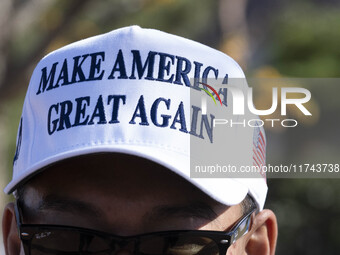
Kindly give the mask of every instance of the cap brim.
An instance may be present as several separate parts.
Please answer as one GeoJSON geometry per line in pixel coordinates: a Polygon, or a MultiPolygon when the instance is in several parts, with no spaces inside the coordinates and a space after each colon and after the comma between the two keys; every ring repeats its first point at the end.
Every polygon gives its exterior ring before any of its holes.
{"type": "Polygon", "coordinates": [[[167,168],[180,176],[201,190],[215,200],[223,204],[230,206],[240,203],[245,197],[249,191],[246,185],[236,179],[214,178],[190,178],[190,160],[188,155],[169,150],[142,146],[130,145],[120,145],[110,146],[91,147],[83,148],[55,155],[33,166],[21,175],[11,181],[4,190],[8,194],[12,193],[15,189],[33,176],[45,170],[50,165],[59,161],[78,156],[103,152],[121,153],[138,156],[150,160],[167,168]]]}

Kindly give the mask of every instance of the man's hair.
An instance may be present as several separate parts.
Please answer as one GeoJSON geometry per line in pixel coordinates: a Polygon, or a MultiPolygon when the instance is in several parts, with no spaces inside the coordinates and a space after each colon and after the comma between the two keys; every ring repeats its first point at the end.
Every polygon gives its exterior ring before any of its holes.
{"type": "Polygon", "coordinates": [[[253,198],[248,194],[247,195],[243,201],[241,202],[242,214],[246,214],[247,213],[253,208],[257,207],[257,205],[253,198]]]}
{"type": "Polygon", "coordinates": [[[20,205],[24,205],[24,200],[25,186],[23,185],[19,186],[13,193],[13,194],[15,198],[18,202],[20,205]]]}

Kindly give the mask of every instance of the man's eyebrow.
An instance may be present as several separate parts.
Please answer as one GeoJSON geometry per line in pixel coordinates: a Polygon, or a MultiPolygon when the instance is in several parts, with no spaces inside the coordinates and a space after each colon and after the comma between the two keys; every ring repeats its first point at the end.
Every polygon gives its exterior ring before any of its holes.
{"type": "Polygon", "coordinates": [[[89,216],[98,217],[103,215],[103,212],[91,204],[83,201],[71,198],[51,194],[46,196],[40,201],[38,206],[38,210],[52,210],[64,212],[68,212],[77,213],[81,212],[82,214],[86,214],[89,216]]]}
{"type": "Polygon", "coordinates": [[[200,202],[195,202],[190,204],[184,205],[163,205],[155,207],[152,211],[151,214],[152,217],[190,217],[206,219],[211,221],[217,218],[218,216],[216,212],[214,211],[210,205],[200,202]]]}

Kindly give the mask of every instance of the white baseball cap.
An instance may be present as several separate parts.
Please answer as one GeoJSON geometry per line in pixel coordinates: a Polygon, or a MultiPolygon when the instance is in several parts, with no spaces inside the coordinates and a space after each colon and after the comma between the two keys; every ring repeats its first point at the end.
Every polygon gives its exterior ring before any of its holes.
{"type": "MultiPolygon", "coordinates": [[[[137,26],[130,26],[70,44],[47,55],[37,65],[31,78],[25,100],[17,138],[17,147],[13,164],[13,178],[4,191],[9,194],[34,175],[47,168],[51,164],[69,158],[81,155],[104,152],[116,152],[139,156],[153,161],[166,167],[181,176],[216,200],[227,205],[234,205],[240,203],[248,193],[254,198],[262,211],[267,193],[266,178],[190,178],[190,139],[198,139],[202,144],[209,143],[209,127],[205,130],[199,106],[194,106],[189,95],[195,90],[191,78],[244,78],[244,73],[233,59],[221,52],[196,42],[160,31],[152,29],[144,29],[137,26]]],[[[265,138],[263,130],[242,137],[233,131],[233,142],[227,146],[232,147],[234,142],[240,144],[242,160],[251,166],[257,158],[265,162],[265,138]],[[254,147],[255,143],[261,143],[261,155],[255,155],[254,147]]],[[[234,158],[233,149],[225,150],[229,152],[227,157],[234,158]]],[[[229,105],[223,105],[228,110],[229,105]]]]}

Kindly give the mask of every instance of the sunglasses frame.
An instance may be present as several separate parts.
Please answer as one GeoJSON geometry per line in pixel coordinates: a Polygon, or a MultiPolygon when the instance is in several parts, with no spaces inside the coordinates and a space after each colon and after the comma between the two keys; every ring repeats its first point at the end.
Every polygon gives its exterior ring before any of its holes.
{"type": "Polygon", "coordinates": [[[31,244],[33,237],[37,234],[42,234],[46,233],[46,230],[59,230],[76,231],[93,235],[102,237],[106,239],[119,240],[125,243],[130,240],[137,240],[143,237],[152,236],[156,236],[161,237],[175,234],[180,235],[188,235],[209,238],[215,242],[219,250],[219,255],[225,255],[229,247],[239,239],[248,233],[251,227],[252,217],[253,213],[258,211],[256,206],[252,207],[251,210],[241,217],[233,226],[230,231],[219,231],[197,230],[178,230],[155,232],[146,233],[132,236],[119,236],[95,230],[78,227],[59,225],[35,224],[22,224],[22,214],[18,199],[15,204],[15,211],[18,233],[23,245],[25,255],[31,255],[31,244]],[[245,227],[241,228],[245,224],[245,227]]]}

